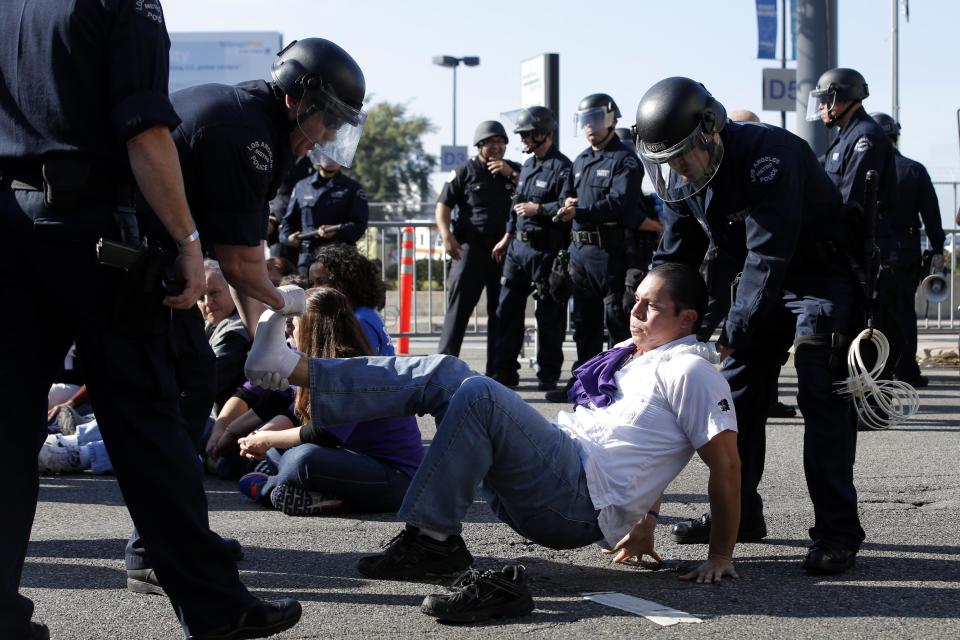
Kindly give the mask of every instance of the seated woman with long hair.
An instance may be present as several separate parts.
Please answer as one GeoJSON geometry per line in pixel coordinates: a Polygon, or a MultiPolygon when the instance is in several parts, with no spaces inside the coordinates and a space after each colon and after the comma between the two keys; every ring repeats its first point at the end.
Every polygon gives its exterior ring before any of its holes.
{"type": "MultiPolygon", "coordinates": [[[[240,480],[240,491],[264,505],[271,505],[289,515],[317,515],[347,511],[358,512],[389,512],[398,510],[411,479],[424,456],[420,431],[414,416],[380,419],[321,428],[311,424],[311,407],[308,389],[297,389],[294,414],[302,426],[296,426],[286,417],[278,416],[265,427],[239,440],[242,454],[251,459],[267,458],[276,464],[277,474],[250,473],[240,480]]],[[[306,313],[294,319],[294,336],[299,351],[311,357],[344,358],[375,355],[345,295],[332,288],[321,287],[307,291],[306,313]]]]}

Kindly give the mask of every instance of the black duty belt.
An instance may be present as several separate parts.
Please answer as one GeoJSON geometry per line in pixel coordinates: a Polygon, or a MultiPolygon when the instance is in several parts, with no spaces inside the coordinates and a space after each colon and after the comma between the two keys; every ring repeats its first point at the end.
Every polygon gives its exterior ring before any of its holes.
{"type": "Polygon", "coordinates": [[[604,249],[613,249],[622,247],[624,244],[624,237],[623,230],[619,227],[603,229],[597,231],[577,230],[572,231],[572,237],[573,241],[581,245],[594,245],[604,249]]]}
{"type": "Polygon", "coordinates": [[[533,249],[541,251],[555,251],[565,248],[566,244],[564,235],[560,230],[554,229],[540,229],[517,230],[517,239],[521,242],[527,244],[533,249]]]}
{"type": "MultiPolygon", "coordinates": [[[[42,169],[8,169],[0,168],[0,189],[7,189],[15,191],[31,191],[44,193],[48,206],[70,208],[89,201],[108,201],[124,207],[133,207],[134,192],[131,186],[117,181],[104,179],[94,175],[72,176],[73,180],[66,180],[67,185],[54,185],[45,178],[42,169]]],[[[62,176],[53,179],[63,181],[62,176]]]]}

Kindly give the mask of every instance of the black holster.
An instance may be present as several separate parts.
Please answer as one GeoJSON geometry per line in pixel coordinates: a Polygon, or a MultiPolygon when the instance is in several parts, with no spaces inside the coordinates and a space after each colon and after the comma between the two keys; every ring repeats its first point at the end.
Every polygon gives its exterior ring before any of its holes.
{"type": "Polygon", "coordinates": [[[168,333],[171,319],[171,309],[162,303],[163,298],[173,290],[173,257],[157,248],[150,247],[141,250],[136,262],[128,269],[121,272],[116,282],[115,293],[110,316],[113,327],[118,333],[137,338],[144,338],[160,336],[168,333]]]}
{"type": "Polygon", "coordinates": [[[572,293],[572,287],[571,278],[569,272],[569,252],[565,250],[559,251],[554,259],[551,271],[548,277],[548,290],[550,295],[560,304],[565,304],[572,293]]]}

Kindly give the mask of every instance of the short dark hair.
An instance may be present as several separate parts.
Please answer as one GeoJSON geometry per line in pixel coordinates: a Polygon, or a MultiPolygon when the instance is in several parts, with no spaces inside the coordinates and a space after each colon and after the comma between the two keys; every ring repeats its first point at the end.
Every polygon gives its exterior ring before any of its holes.
{"type": "Polygon", "coordinates": [[[697,314],[697,320],[694,324],[694,331],[697,329],[706,312],[708,301],[708,290],[703,278],[698,270],[688,265],[680,263],[663,263],[656,266],[649,272],[648,276],[657,276],[665,283],[667,292],[675,306],[675,314],[687,309],[693,309],[697,314]]]}

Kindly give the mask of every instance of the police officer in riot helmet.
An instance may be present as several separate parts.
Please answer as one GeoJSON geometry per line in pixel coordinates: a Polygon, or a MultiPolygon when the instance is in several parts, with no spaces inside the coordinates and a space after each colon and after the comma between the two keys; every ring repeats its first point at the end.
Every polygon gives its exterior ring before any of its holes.
{"type": "MultiPolygon", "coordinates": [[[[620,141],[615,132],[616,124],[621,114],[616,102],[606,93],[595,93],[582,98],[575,116],[575,131],[586,138],[590,146],[576,157],[561,195],[562,205],[556,217],[563,222],[572,221],[569,270],[573,293],[572,319],[577,352],[574,369],[602,351],[606,332],[610,346],[629,338],[628,314],[623,309],[626,269],[626,230],[638,228],[640,221],[638,204],[642,174],[634,151],[620,141]]],[[[573,382],[571,377],[565,388],[547,392],[548,401],[561,402],[568,400],[567,393],[573,382]]]]}
{"type": "Polygon", "coordinates": [[[738,240],[747,248],[737,288],[717,345],[736,406],[741,467],[741,485],[718,490],[741,491],[740,514],[708,514],[674,526],[673,533],[679,543],[721,542],[710,540],[720,519],[739,518],[738,541],[755,541],[767,536],[762,501],[757,491],[764,465],[765,426],[770,390],[784,355],[793,342],[800,390],[798,399],[805,423],[803,464],[816,519],[810,533],[813,543],[802,566],[810,573],[840,573],[852,567],[864,534],[859,522],[853,472],[856,433],[849,401],[835,391],[845,378],[845,349],[858,326],[857,280],[842,247],[851,246],[845,208],[837,191],[804,139],[770,125],[728,122],[724,107],[701,84],[687,78],[675,77],[660,81],[647,91],[638,106],[636,120],[637,148],[648,175],[664,202],[665,230],[654,262],[677,261],[698,267],[713,246],[738,241],[721,232],[730,223],[742,220],[745,237],[738,240]]]}
{"type": "Polygon", "coordinates": [[[915,354],[904,352],[904,331],[895,312],[897,277],[893,269],[893,245],[890,213],[896,197],[896,172],[893,146],[880,126],[867,114],[862,104],[869,95],[869,89],[863,76],[852,68],[834,68],[823,73],[808,98],[807,121],[821,120],[827,128],[838,128],[838,133],[826,150],[822,162],[828,175],[840,191],[845,202],[865,209],[865,194],[866,174],[875,169],[879,178],[875,225],[876,244],[880,251],[880,266],[874,287],[878,300],[873,306],[873,324],[887,337],[890,345],[890,355],[881,377],[890,378],[900,359],[915,359],[915,354]]]}
{"type": "Polygon", "coordinates": [[[570,224],[551,221],[560,206],[560,193],[569,172],[571,161],[557,150],[555,143],[557,119],[550,109],[539,105],[503,115],[515,121],[514,132],[519,135],[524,152],[532,155],[522,166],[507,226],[507,233],[511,240],[505,260],[497,315],[499,334],[495,360],[495,378],[503,384],[511,387],[519,385],[518,358],[523,342],[527,299],[533,290],[536,301],[538,388],[545,391],[556,388],[563,361],[562,345],[566,329],[566,309],[567,295],[549,286],[549,280],[558,252],[568,246],[570,224]]]}
{"type": "Polygon", "coordinates": [[[873,113],[871,116],[893,143],[897,185],[894,204],[890,207],[890,262],[894,267],[893,272],[896,285],[896,312],[903,332],[904,352],[894,369],[894,376],[916,387],[928,386],[928,379],[921,374],[915,358],[909,356],[917,352],[917,320],[915,306],[916,285],[926,276],[943,271],[944,265],[944,237],[937,195],[926,168],[920,163],[901,154],[897,146],[902,125],[886,113],[873,113]],[[921,223],[929,243],[929,249],[921,254],[921,223]]]}
{"type": "Polygon", "coordinates": [[[485,374],[492,376],[495,372],[494,358],[497,341],[497,320],[496,315],[503,261],[510,239],[506,229],[513,194],[519,177],[520,165],[504,158],[508,137],[503,125],[497,121],[483,121],[475,128],[474,141],[478,154],[451,172],[438,199],[435,215],[445,248],[452,261],[448,276],[448,305],[444,320],[438,352],[458,356],[470,316],[485,288],[487,312],[487,350],[485,374]]]}
{"type": "MultiPolygon", "coordinates": [[[[277,288],[269,278],[262,243],[266,237],[268,205],[296,157],[315,149],[345,167],[351,164],[367,114],[361,110],[365,91],[364,74],[354,59],[337,44],[321,38],[308,38],[292,42],[279,52],[272,67],[272,82],[257,80],[232,85],[204,84],[177,91],[169,97],[182,122],[172,134],[185,174],[186,195],[207,251],[216,258],[238,301],[238,310],[249,335],[254,335],[258,320],[266,309],[286,315],[301,313],[305,306],[304,290],[292,285],[277,288]]],[[[193,310],[174,314],[173,319],[181,400],[186,426],[197,448],[215,397],[215,358],[204,335],[202,318],[193,310]]],[[[158,592],[161,587],[143,545],[135,533],[129,542],[125,556],[129,589],[139,592],[158,592]]],[[[209,437],[219,441],[223,435],[215,431],[209,437]]],[[[233,445],[224,437],[223,448],[233,445]]],[[[227,449],[216,447],[220,455],[227,449]]]]}

